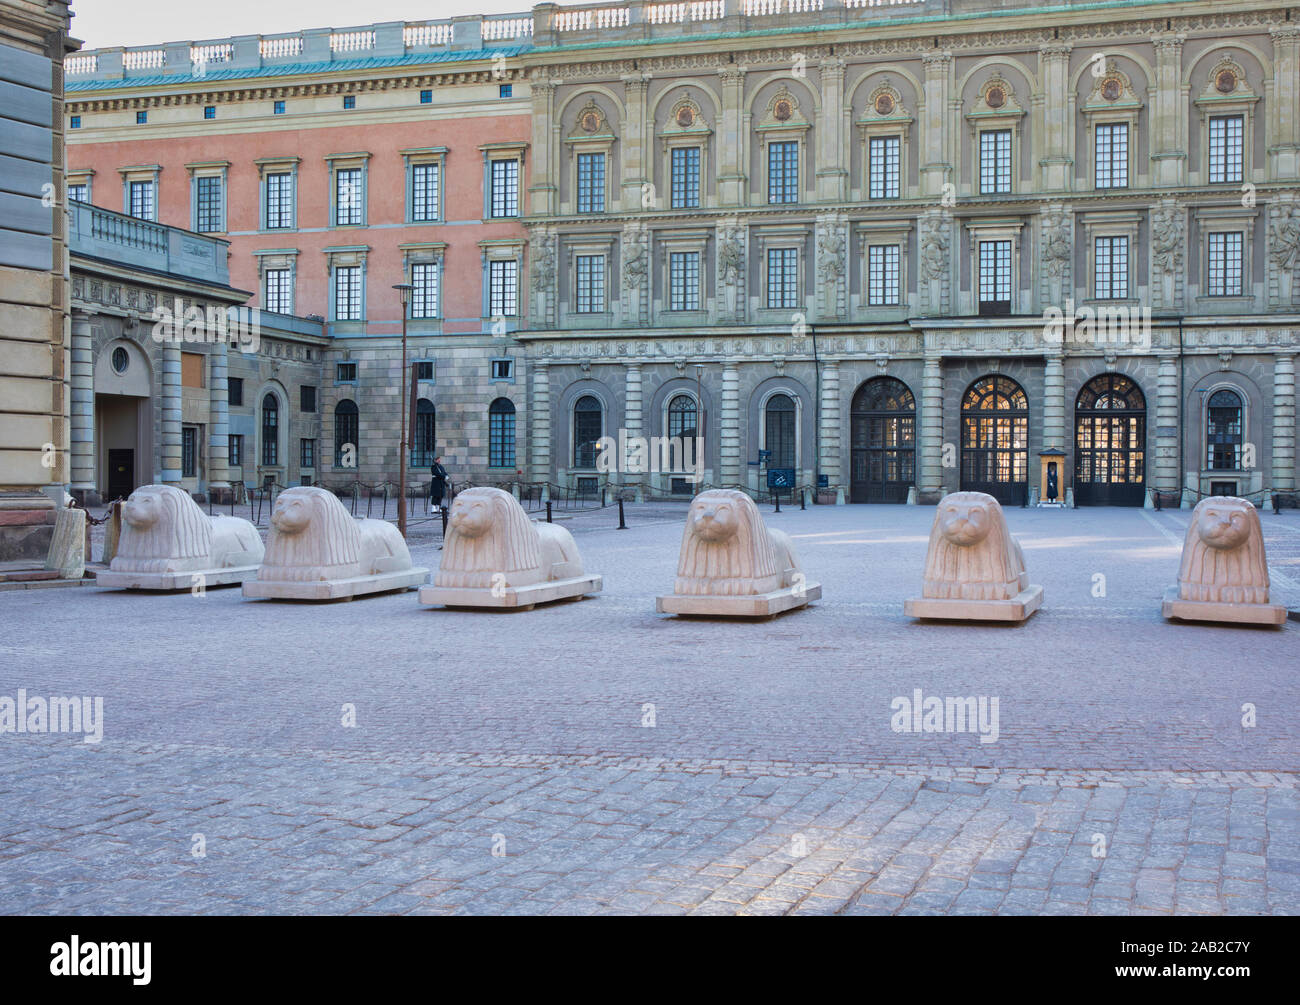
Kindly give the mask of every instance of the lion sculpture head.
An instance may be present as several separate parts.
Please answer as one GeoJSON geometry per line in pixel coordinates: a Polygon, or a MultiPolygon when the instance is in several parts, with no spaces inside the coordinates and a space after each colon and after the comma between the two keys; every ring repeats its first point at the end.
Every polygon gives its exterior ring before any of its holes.
{"type": "Polygon", "coordinates": [[[781,588],[783,568],[778,568],[776,550],[753,500],[739,490],[709,490],[695,497],[688,512],[681,546],[675,589],[677,595],[748,595],[768,593],[781,588]]]}
{"type": "Polygon", "coordinates": [[[538,534],[519,502],[509,493],[491,486],[465,489],[456,495],[448,519],[448,527],[435,584],[442,587],[491,588],[495,574],[502,574],[509,586],[522,586],[546,580],[538,534]]]}
{"type": "Polygon", "coordinates": [[[1254,505],[1242,498],[1218,496],[1202,499],[1194,509],[1184,542],[1178,581],[1180,599],[1200,602],[1265,604],[1269,602],[1269,580],[1260,519],[1254,505]]]}
{"type": "Polygon", "coordinates": [[[1010,600],[1029,586],[1020,546],[1009,533],[1001,506],[992,496],[977,492],[957,492],[945,496],[938,505],[930,536],[924,576],[923,597],[933,599],[1010,600]]]}
{"type": "Polygon", "coordinates": [[[110,565],[111,571],[158,573],[191,571],[208,567],[213,545],[212,523],[188,493],[174,486],[153,484],[137,488],[122,506],[123,525],[117,553],[110,565]]]}
{"type": "Polygon", "coordinates": [[[263,562],[257,579],[267,581],[314,581],[351,578],[361,574],[361,534],[357,523],[334,493],[320,487],[296,487],[285,490],[277,497],[270,520],[270,528],[263,562]]]}

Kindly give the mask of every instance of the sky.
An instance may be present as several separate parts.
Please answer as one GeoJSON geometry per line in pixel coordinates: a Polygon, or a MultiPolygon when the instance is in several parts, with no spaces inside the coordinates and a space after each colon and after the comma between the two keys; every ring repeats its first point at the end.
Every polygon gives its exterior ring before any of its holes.
{"type": "MultiPolygon", "coordinates": [[[[474,14],[515,13],[531,10],[534,0],[367,0],[359,5],[355,0],[220,0],[210,3],[190,3],[183,0],[72,0],[74,15],[71,33],[89,48],[220,38],[238,35],[272,34],[316,27],[349,27],[389,21],[419,21],[474,14]]],[[[559,0],[565,6],[578,0],[559,0]]]]}

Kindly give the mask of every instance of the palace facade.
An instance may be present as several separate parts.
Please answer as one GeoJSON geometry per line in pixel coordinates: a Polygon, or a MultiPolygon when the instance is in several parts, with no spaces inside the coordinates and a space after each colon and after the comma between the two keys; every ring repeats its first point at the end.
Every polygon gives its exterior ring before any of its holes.
{"type": "MultiPolygon", "coordinates": [[[[610,439],[701,437],[704,483],[764,490],[769,470],[827,501],[932,501],[947,490],[980,489],[1011,503],[1053,498],[1134,506],[1221,493],[1248,495],[1295,491],[1295,358],[1300,349],[1300,115],[1300,31],[1282,5],[1253,2],[1035,4],[1032,0],[707,0],[534,7],[531,13],[83,52],[68,60],[70,197],[229,241],[229,280],[282,329],[316,328],[292,344],[315,350],[290,379],[260,363],[221,437],[215,408],[192,414],[195,492],[233,480],[229,435],[238,412],[247,430],[239,481],[394,481],[402,403],[397,282],[414,286],[406,324],[417,383],[413,472],[441,452],[456,481],[626,485],[642,496],[696,492],[682,471],[647,472],[599,448],[610,439]],[[295,383],[316,382],[316,412],[304,422],[295,383]],[[292,459],[314,429],[313,467],[292,459]]],[[[105,492],[102,466],[72,481],[105,492]]],[[[209,398],[226,384],[212,363],[209,398]]]]}

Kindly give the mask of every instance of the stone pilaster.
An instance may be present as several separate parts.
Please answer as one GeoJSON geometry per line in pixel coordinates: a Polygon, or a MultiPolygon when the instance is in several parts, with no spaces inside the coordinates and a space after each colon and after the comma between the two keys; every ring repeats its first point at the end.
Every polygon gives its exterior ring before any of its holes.
{"type": "Polygon", "coordinates": [[[719,436],[719,479],[722,487],[740,487],[742,466],[741,447],[739,377],[737,362],[733,359],[723,360],[721,410],[719,436]]]}
{"type": "Polygon", "coordinates": [[[84,505],[89,497],[92,504],[98,496],[95,474],[95,430],[93,372],[93,349],[90,316],[81,312],[73,312],[71,325],[70,458],[70,492],[84,505]]]}
{"type": "Polygon", "coordinates": [[[1045,363],[1044,384],[1043,448],[1065,449],[1067,424],[1066,419],[1066,404],[1063,355],[1056,353],[1047,356],[1045,363]]]}
{"type": "MultiPolygon", "coordinates": [[[[647,106],[646,99],[650,73],[636,73],[621,77],[624,86],[625,118],[622,124],[622,141],[619,145],[622,163],[621,191],[622,207],[625,212],[636,212],[643,208],[642,196],[644,185],[649,182],[652,175],[652,165],[646,161],[646,151],[653,151],[654,146],[648,134],[647,106]]],[[[666,208],[667,192],[655,199],[654,209],[666,208]]]]}
{"type": "Polygon", "coordinates": [[[923,83],[924,106],[918,125],[919,141],[919,181],[922,195],[941,199],[946,182],[955,182],[953,167],[956,161],[955,146],[960,139],[959,130],[949,131],[950,122],[960,122],[960,98],[953,98],[953,57],[949,51],[929,51],[922,55],[925,76],[923,83]]]}
{"type": "MultiPolygon", "coordinates": [[[[1294,100],[1279,100],[1275,98],[1270,104],[1272,119],[1268,133],[1270,137],[1267,154],[1270,160],[1269,177],[1276,180],[1294,179],[1300,177],[1300,110],[1294,100]]],[[[1274,96],[1300,94],[1300,26],[1290,23],[1272,28],[1274,77],[1272,92],[1274,96]]]]}
{"type": "Polygon", "coordinates": [[[1296,488],[1296,395],[1295,356],[1288,354],[1280,354],[1274,357],[1273,380],[1272,482],[1272,489],[1281,492],[1294,492],[1296,488]]]}
{"type": "Polygon", "coordinates": [[[162,381],[161,404],[162,442],[160,482],[167,484],[179,484],[182,479],[182,430],[181,353],[178,345],[169,342],[165,344],[162,353],[162,381]]]}
{"type": "Polygon", "coordinates": [[[1178,369],[1177,356],[1163,354],[1160,358],[1157,380],[1157,393],[1155,443],[1154,488],[1162,492],[1174,492],[1179,490],[1181,483],[1180,469],[1183,461],[1178,455],[1180,415],[1178,395],[1178,369]]]}
{"type": "Polygon", "coordinates": [[[216,491],[220,494],[229,489],[229,422],[227,342],[217,340],[210,355],[210,408],[207,469],[208,492],[216,491]]]}
{"type": "Polygon", "coordinates": [[[1187,177],[1187,135],[1188,121],[1182,77],[1182,50],[1185,39],[1183,35],[1161,33],[1152,39],[1156,53],[1155,86],[1148,100],[1150,120],[1149,133],[1152,164],[1152,188],[1185,186],[1187,177]]]}
{"type": "MultiPolygon", "coordinates": [[[[627,442],[632,442],[634,438],[642,436],[644,427],[643,412],[642,370],[640,363],[631,363],[626,366],[625,380],[624,425],[626,432],[627,442]]],[[[622,471],[627,461],[626,455],[618,457],[621,483],[633,489],[635,501],[642,501],[644,497],[644,475],[640,473],[628,473],[622,471]]],[[[643,462],[649,458],[642,457],[643,462]]]]}
{"type": "Polygon", "coordinates": [[[1073,176],[1070,149],[1075,119],[1072,94],[1069,84],[1069,61],[1072,46],[1054,41],[1045,45],[1040,52],[1040,69],[1042,84],[1041,110],[1037,121],[1042,133],[1041,157],[1039,161],[1041,190],[1051,192],[1069,190],[1073,176]]]}
{"type": "Polygon", "coordinates": [[[549,364],[544,361],[533,361],[531,365],[532,373],[532,396],[531,407],[532,417],[530,433],[530,479],[537,483],[549,483],[553,478],[551,444],[552,438],[549,364]]]}
{"type": "Polygon", "coordinates": [[[942,361],[939,356],[926,356],[924,363],[921,399],[920,430],[921,461],[920,466],[920,491],[928,496],[940,495],[944,489],[943,464],[943,382],[942,361]]]}
{"type": "Polygon", "coordinates": [[[842,202],[848,197],[849,166],[845,161],[851,149],[847,118],[842,111],[847,100],[844,93],[845,60],[838,56],[829,56],[820,61],[821,105],[817,123],[817,162],[816,187],[819,199],[828,202],[842,202]]]}
{"type": "Polygon", "coordinates": [[[723,104],[721,122],[715,145],[717,152],[717,192],[719,204],[723,206],[742,206],[745,201],[746,176],[745,171],[745,152],[748,148],[748,137],[744,130],[745,108],[743,88],[745,69],[729,64],[718,71],[721,80],[723,104]]]}
{"type": "Polygon", "coordinates": [[[532,79],[531,84],[532,110],[532,146],[528,165],[531,214],[537,216],[553,215],[557,209],[558,183],[552,173],[557,162],[560,126],[554,114],[556,82],[545,79],[532,79]]]}
{"type": "Polygon", "coordinates": [[[821,420],[818,432],[819,440],[820,469],[818,473],[828,476],[829,487],[836,492],[836,502],[842,502],[844,491],[844,472],[840,454],[841,436],[840,405],[840,383],[839,360],[825,358],[822,362],[821,393],[821,420]]]}

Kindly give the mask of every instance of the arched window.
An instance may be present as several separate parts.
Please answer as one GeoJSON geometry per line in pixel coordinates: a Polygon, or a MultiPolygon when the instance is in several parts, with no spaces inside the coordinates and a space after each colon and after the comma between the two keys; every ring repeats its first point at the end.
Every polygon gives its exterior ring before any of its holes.
{"type": "Polygon", "coordinates": [[[791,469],[797,467],[797,442],[796,438],[797,416],[795,401],[785,393],[777,393],[768,399],[765,410],[765,448],[771,452],[766,464],[769,469],[791,469]]]}
{"type": "Polygon", "coordinates": [[[334,419],[334,467],[355,468],[359,436],[359,414],[357,405],[349,399],[344,399],[336,405],[334,419]]]}
{"type": "Polygon", "coordinates": [[[1221,389],[1211,395],[1207,404],[1206,419],[1207,466],[1208,470],[1239,470],[1241,462],[1241,449],[1243,442],[1243,405],[1241,396],[1233,390],[1221,389]]]}
{"type": "Polygon", "coordinates": [[[600,401],[592,395],[582,395],[574,405],[573,416],[573,466],[579,469],[594,468],[596,464],[597,443],[602,435],[603,427],[603,411],[600,401]]]}
{"type": "Polygon", "coordinates": [[[1136,383],[1124,374],[1110,373],[1097,376],[1084,385],[1076,400],[1075,425],[1075,498],[1078,505],[1142,505],[1145,497],[1144,485],[1146,429],[1146,411],[1145,398],[1136,383]]]}
{"type": "Polygon", "coordinates": [[[697,404],[691,396],[686,394],[678,394],[669,401],[668,412],[668,438],[681,437],[693,437],[697,435],[698,422],[697,417],[697,404]]]}
{"type": "Polygon", "coordinates": [[[261,437],[262,441],[261,462],[262,466],[275,466],[279,464],[279,401],[274,393],[268,393],[263,397],[261,420],[261,437]]]}
{"type": "Polygon", "coordinates": [[[516,437],[515,427],[516,411],[514,404],[508,398],[498,398],[491,403],[489,410],[489,466],[496,468],[514,468],[516,463],[515,457],[516,437]]]}
{"type": "Polygon", "coordinates": [[[427,399],[422,398],[417,401],[415,422],[412,434],[412,448],[411,465],[415,467],[430,467],[434,460],[436,448],[436,414],[434,405],[427,399]]]}
{"type": "Polygon", "coordinates": [[[994,496],[1000,503],[1021,505],[1026,501],[1028,486],[1028,398],[1020,385],[1010,378],[999,375],[990,375],[979,379],[970,386],[962,400],[962,437],[961,486],[963,490],[980,491],[994,496]]]}
{"type": "Polygon", "coordinates": [[[916,421],[914,396],[905,383],[893,377],[876,377],[865,382],[854,395],[851,406],[851,441],[852,445],[850,499],[856,503],[904,503],[915,480],[915,451],[916,421]]]}

